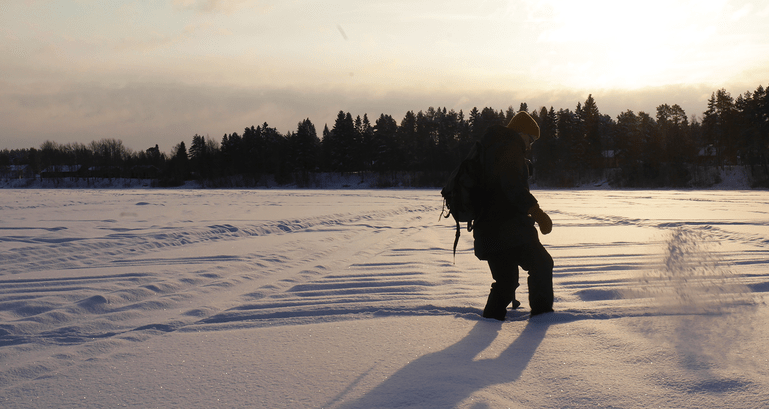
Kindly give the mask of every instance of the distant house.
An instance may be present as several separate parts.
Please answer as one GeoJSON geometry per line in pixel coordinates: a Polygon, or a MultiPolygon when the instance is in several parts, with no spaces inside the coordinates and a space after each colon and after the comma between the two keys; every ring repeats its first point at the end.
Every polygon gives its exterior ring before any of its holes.
{"type": "Polygon", "coordinates": [[[0,167],[0,177],[7,180],[14,179],[18,179],[33,178],[34,175],[29,165],[11,165],[0,167]]]}
{"type": "Polygon", "coordinates": [[[40,177],[43,178],[73,178],[82,176],[80,172],[82,166],[78,165],[54,165],[48,167],[42,171],[41,170],[40,177]]]}
{"type": "Polygon", "coordinates": [[[97,178],[106,178],[110,179],[119,178],[121,175],[121,171],[119,167],[115,166],[95,166],[88,168],[88,177],[97,178]]]}
{"type": "Polygon", "coordinates": [[[713,145],[710,145],[700,148],[698,155],[698,161],[701,166],[715,166],[717,162],[717,153],[716,149],[713,145]]]}
{"type": "Polygon", "coordinates": [[[131,175],[131,178],[140,179],[157,179],[160,175],[160,170],[156,167],[152,165],[138,165],[132,167],[130,171],[131,175]]]}
{"type": "Polygon", "coordinates": [[[605,168],[614,168],[618,167],[617,159],[621,152],[618,150],[602,150],[602,156],[604,159],[605,164],[605,168]]]}

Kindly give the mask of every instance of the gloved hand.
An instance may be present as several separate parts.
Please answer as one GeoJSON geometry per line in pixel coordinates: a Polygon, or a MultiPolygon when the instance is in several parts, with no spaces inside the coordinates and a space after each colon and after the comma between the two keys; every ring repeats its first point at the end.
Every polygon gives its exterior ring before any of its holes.
{"type": "Polygon", "coordinates": [[[539,226],[541,233],[545,235],[549,234],[552,230],[552,221],[546,213],[540,209],[539,204],[533,206],[529,209],[529,213],[532,218],[539,226]]]}

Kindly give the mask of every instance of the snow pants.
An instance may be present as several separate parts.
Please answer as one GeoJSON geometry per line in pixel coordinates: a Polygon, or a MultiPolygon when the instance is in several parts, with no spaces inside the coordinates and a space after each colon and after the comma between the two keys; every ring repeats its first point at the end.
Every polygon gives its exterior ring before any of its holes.
{"type": "Polygon", "coordinates": [[[513,309],[517,308],[520,304],[515,298],[515,291],[519,285],[519,266],[528,272],[529,303],[532,315],[535,315],[552,311],[554,296],[553,290],[552,273],[554,264],[551,256],[538,240],[526,244],[492,254],[487,260],[494,280],[483,314],[484,317],[504,320],[507,307],[512,301],[513,309]]]}

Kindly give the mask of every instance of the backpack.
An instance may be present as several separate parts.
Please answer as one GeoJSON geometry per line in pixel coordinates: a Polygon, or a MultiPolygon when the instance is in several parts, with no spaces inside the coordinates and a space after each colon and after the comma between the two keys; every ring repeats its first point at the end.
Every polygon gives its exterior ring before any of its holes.
{"type": "Polygon", "coordinates": [[[481,213],[483,197],[483,191],[481,157],[482,146],[480,142],[476,142],[467,156],[451,174],[446,184],[440,192],[444,200],[441,218],[447,218],[452,215],[456,223],[456,233],[453,248],[453,254],[455,259],[456,249],[460,235],[460,223],[467,223],[467,231],[471,233],[475,221],[481,213]]]}

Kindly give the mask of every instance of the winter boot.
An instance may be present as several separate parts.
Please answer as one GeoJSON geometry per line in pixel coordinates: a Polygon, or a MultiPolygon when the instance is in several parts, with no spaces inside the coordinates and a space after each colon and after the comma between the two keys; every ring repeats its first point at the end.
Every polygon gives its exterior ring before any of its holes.
{"type": "Polygon", "coordinates": [[[515,299],[514,290],[511,294],[509,291],[501,291],[492,284],[492,288],[488,297],[487,302],[482,315],[485,318],[491,318],[503,321],[505,318],[507,310],[507,306],[512,302],[512,308],[516,309],[520,306],[520,302],[515,299]]]}

